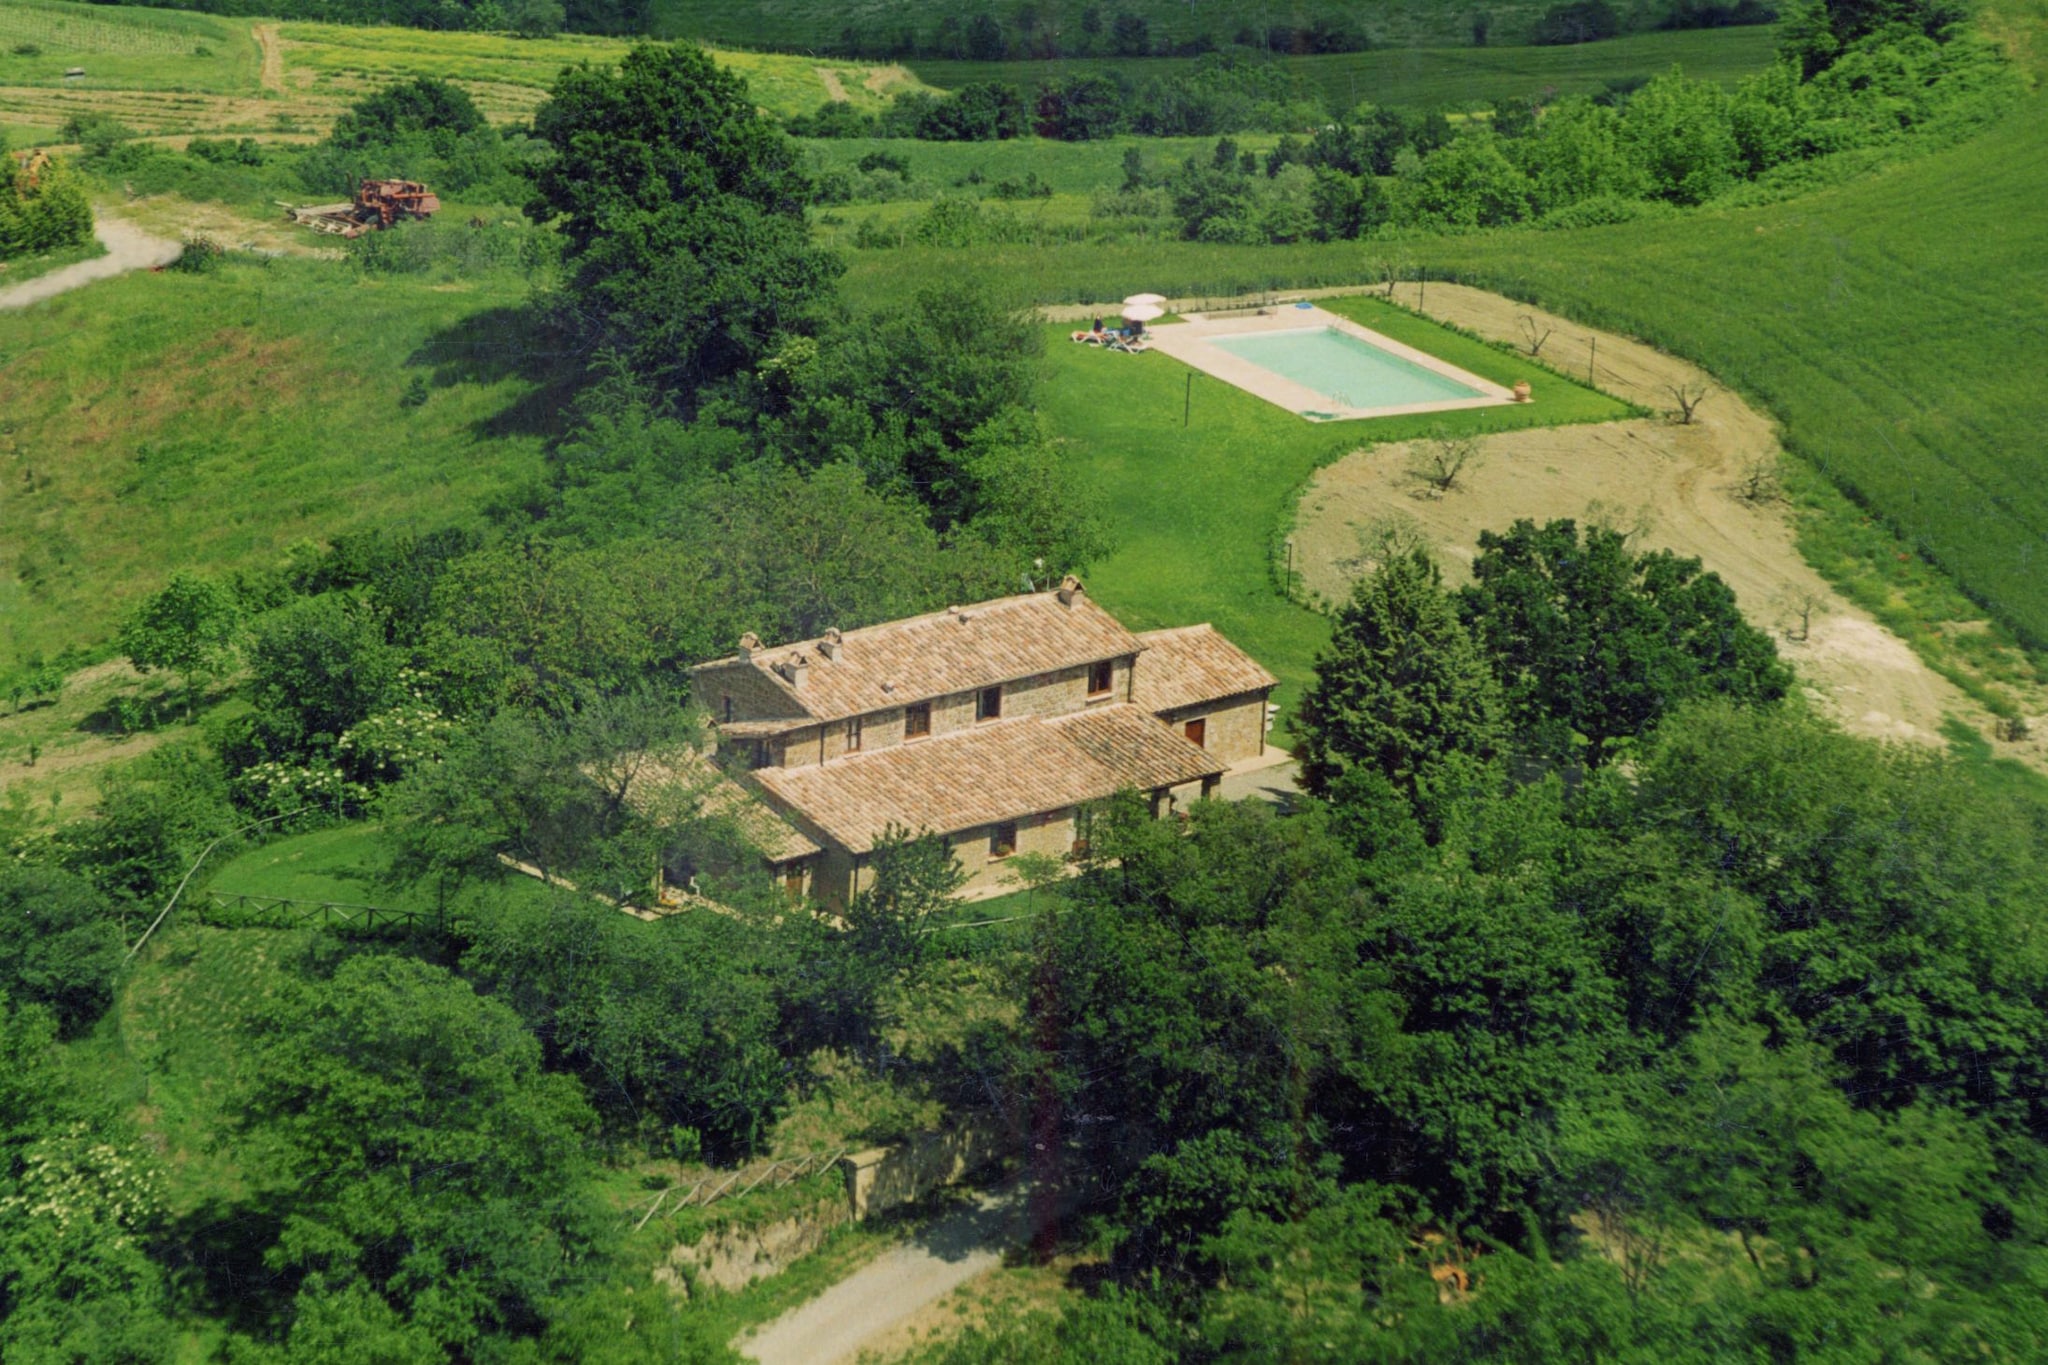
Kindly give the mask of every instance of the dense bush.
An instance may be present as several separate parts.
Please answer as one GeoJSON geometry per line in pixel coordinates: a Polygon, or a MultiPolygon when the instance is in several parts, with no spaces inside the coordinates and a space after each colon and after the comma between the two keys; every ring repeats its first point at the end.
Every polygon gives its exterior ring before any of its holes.
{"type": "Polygon", "coordinates": [[[351,196],[364,178],[401,178],[425,182],[442,194],[466,194],[489,201],[516,200],[521,188],[512,171],[517,157],[461,88],[433,78],[418,78],[389,86],[363,99],[337,119],[329,137],[299,157],[297,171],[307,190],[319,195],[351,196]]]}
{"type": "Polygon", "coordinates": [[[33,175],[0,152],[0,259],[27,254],[38,254],[90,242],[92,234],[92,209],[86,190],[63,164],[53,161],[33,175]]]}
{"type": "Polygon", "coordinates": [[[82,878],[53,868],[0,863],[0,999],[48,1008],[64,1035],[75,1035],[95,1022],[112,1002],[114,982],[127,946],[114,906],[106,896],[82,878]]]}
{"type": "Polygon", "coordinates": [[[1795,185],[1796,167],[1819,158],[1893,143],[1908,135],[1953,136],[1997,116],[2017,98],[2017,80],[1993,50],[1969,35],[1927,36],[1890,30],[1855,41],[1808,80],[1789,62],[1743,80],[1732,92],[1674,70],[1627,90],[1557,100],[1538,110],[1499,105],[1489,123],[1471,121],[1453,137],[1447,124],[1366,108],[1304,140],[1284,136],[1264,160],[1264,176],[1226,140],[1207,164],[1192,158],[1169,177],[1181,233],[1195,240],[1247,243],[1346,238],[1368,234],[1382,224],[1435,230],[1488,228],[1535,220],[1553,227],[1623,221],[1650,211],[1645,202],[1687,206],[1725,198],[1745,185],[1795,185]],[[1300,189],[1285,173],[1304,166],[1318,176],[1311,213],[1299,211],[1300,189]]]}

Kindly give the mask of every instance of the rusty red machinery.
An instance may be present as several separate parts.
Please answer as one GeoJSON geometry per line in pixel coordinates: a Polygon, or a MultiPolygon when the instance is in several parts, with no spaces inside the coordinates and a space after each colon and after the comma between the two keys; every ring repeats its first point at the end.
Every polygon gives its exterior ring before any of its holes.
{"type": "Polygon", "coordinates": [[[311,206],[285,206],[290,221],[352,239],[368,231],[387,229],[406,219],[428,219],[441,208],[439,198],[421,182],[393,179],[364,179],[351,202],[311,206]]]}

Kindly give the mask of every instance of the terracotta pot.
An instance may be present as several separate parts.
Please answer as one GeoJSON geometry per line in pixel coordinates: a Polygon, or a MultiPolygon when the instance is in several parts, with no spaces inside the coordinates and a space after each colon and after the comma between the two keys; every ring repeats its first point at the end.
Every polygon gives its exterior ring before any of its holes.
{"type": "Polygon", "coordinates": [[[1514,401],[1519,402],[1529,402],[1532,398],[1532,387],[1527,380],[1517,382],[1513,387],[1514,401]]]}

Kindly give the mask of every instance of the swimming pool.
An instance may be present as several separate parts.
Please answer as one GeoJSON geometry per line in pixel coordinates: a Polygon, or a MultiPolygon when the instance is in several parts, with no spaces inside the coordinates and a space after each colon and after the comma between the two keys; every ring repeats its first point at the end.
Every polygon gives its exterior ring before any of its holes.
{"type": "Polygon", "coordinates": [[[1515,392],[1340,315],[1306,303],[1217,316],[1190,315],[1185,321],[1147,329],[1153,347],[1200,371],[1311,421],[1345,420],[1485,407],[1518,401],[1515,392]]]}
{"type": "Polygon", "coordinates": [[[1207,344],[1329,399],[1335,408],[1358,410],[1427,406],[1486,398],[1483,390],[1384,349],[1363,338],[1329,326],[1321,326],[1208,337],[1207,344]]]}

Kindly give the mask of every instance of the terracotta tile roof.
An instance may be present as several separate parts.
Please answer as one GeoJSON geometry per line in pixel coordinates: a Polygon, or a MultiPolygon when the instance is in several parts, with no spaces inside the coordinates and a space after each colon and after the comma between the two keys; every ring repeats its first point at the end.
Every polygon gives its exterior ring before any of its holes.
{"type": "Polygon", "coordinates": [[[1002,721],[808,767],[759,769],[750,775],[766,792],[853,852],[868,852],[890,824],[912,832],[951,833],[1100,799],[1126,787],[1150,789],[1222,773],[1224,766],[1135,707],[1119,704],[1052,720],[1030,717],[1002,721]]]}
{"type": "Polygon", "coordinates": [[[819,853],[821,847],[796,829],[758,797],[724,775],[706,755],[694,749],[684,749],[642,761],[626,790],[626,801],[658,821],[665,811],[728,819],[769,862],[781,862],[819,853]]]}
{"type": "MultiPolygon", "coordinates": [[[[1106,659],[1134,655],[1142,648],[1137,637],[1078,589],[1065,604],[1057,591],[1016,596],[846,632],[834,648],[821,638],[753,650],[750,659],[729,658],[698,666],[699,692],[708,696],[719,672],[742,668],[768,681],[810,718],[780,724],[782,730],[819,720],[833,720],[1012,681],[1106,659]],[[807,662],[802,683],[794,686],[775,668],[799,656],[807,662]]],[[[739,724],[758,724],[758,713],[737,718],[739,724]]]]}
{"type": "Polygon", "coordinates": [[[1227,766],[1146,711],[1132,704],[1099,707],[1048,719],[1046,725],[1120,779],[1116,786],[1151,790],[1223,773],[1227,766]]]}
{"type": "Polygon", "coordinates": [[[1207,624],[1146,632],[1138,637],[1146,649],[1135,671],[1133,701],[1153,713],[1236,696],[1278,685],[1276,677],[1207,624]]]}

